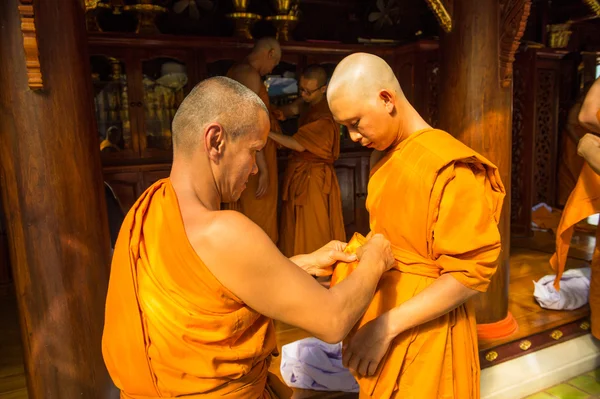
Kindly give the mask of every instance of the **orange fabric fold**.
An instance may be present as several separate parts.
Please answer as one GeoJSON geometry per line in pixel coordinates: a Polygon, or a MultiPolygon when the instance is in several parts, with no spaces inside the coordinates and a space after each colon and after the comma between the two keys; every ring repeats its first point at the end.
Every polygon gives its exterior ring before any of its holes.
{"type": "Polygon", "coordinates": [[[103,356],[108,370],[123,398],[148,399],[185,396],[190,398],[221,397],[236,399],[290,397],[291,391],[272,393],[283,388],[268,373],[271,356],[276,351],[275,330],[272,320],[253,311],[218,281],[205,265],[189,243],[181,216],[177,198],[169,179],[163,179],[152,185],[133,206],[124,221],[114,252],[106,306],[106,314],[102,345],[103,356]]]}
{"type": "MultiPolygon", "coordinates": [[[[269,186],[264,196],[259,199],[256,198],[256,192],[258,187],[259,175],[251,175],[248,180],[246,189],[242,193],[240,198],[237,202],[229,204],[223,204],[223,209],[235,210],[241,212],[264,230],[275,244],[278,240],[278,223],[277,219],[278,187],[277,143],[269,138],[263,150],[266,160],[269,177],[269,186]]],[[[269,110],[271,131],[276,132],[281,132],[280,126],[277,120],[273,114],[267,90],[263,84],[259,95],[269,110]]]]}
{"type": "Polygon", "coordinates": [[[289,257],[300,254],[313,252],[333,239],[346,240],[342,211],[340,189],[333,165],[339,156],[340,146],[340,126],[335,122],[325,99],[324,99],[299,118],[300,129],[293,137],[305,148],[305,152],[295,152],[290,156],[282,185],[282,209],[280,233],[280,250],[289,257]]]}
{"type": "MultiPolygon", "coordinates": [[[[417,132],[388,152],[373,169],[369,183],[367,203],[372,233],[381,233],[390,240],[396,261],[394,268],[383,275],[373,299],[366,312],[345,340],[351,340],[354,333],[363,325],[414,297],[431,285],[440,275],[450,274],[467,287],[480,291],[485,291],[496,268],[501,246],[498,226],[505,192],[496,167],[487,160],[443,131],[430,129],[417,132]]],[[[470,302],[438,318],[403,333],[396,337],[374,376],[366,377],[355,375],[360,386],[362,398],[450,398],[463,399],[479,397],[479,366],[475,314],[470,302]]],[[[339,263],[335,267],[331,285],[336,285],[356,269],[357,263],[349,264],[339,263]]],[[[364,243],[364,237],[356,234],[345,249],[351,253],[364,243]]]]}

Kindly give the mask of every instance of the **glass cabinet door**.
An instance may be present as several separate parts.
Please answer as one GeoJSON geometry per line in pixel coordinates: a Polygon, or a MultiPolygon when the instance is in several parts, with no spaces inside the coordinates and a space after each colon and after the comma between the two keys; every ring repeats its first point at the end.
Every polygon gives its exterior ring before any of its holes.
{"type": "Polygon", "coordinates": [[[99,149],[104,160],[110,160],[137,157],[139,153],[138,144],[135,136],[132,132],[135,128],[132,124],[132,118],[130,114],[130,94],[128,80],[128,66],[124,58],[113,52],[109,54],[91,55],[91,69],[94,94],[94,105],[98,131],[97,136],[99,149]]]}
{"type": "Polygon", "coordinates": [[[194,85],[189,71],[191,67],[186,52],[180,54],[176,53],[143,59],[141,65],[142,79],[141,83],[143,99],[143,130],[142,137],[143,141],[142,152],[142,157],[170,158],[172,154],[172,136],[171,125],[176,112],[185,96],[194,85]]]}

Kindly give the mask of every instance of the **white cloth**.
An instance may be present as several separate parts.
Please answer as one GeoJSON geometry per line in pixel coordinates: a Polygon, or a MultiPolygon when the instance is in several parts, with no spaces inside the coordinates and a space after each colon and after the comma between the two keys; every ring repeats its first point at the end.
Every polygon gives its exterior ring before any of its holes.
{"type": "Polygon", "coordinates": [[[582,268],[570,269],[564,272],[560,282],[560,291],[557,292],[553,285],[556,275],[548,275],[543,277],[537,282],[534,281],[534,296],[541,307],[554,310],[573,310],[581,307],[588,303],[591,271],[590,266],[582,268]]]}
{"type": "Polygon", "coordinates": [[[282,346],[282,357],[280,369],[282,377],[289,387],[325,391],[359,392],[359,386],[350,372],[342,364],[342,344],[328,344],[315,338],[307,338],[282,346]]]}

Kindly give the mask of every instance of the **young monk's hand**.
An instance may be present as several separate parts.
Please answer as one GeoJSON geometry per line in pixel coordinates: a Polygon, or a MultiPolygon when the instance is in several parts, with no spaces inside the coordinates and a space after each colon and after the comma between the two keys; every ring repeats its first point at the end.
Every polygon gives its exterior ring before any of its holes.
{"type": "Polygon", "coordinates": [[[387,326],[385,317],[379,317],[366,324],[357,331],[343,351],[343,362],[344,366],[355,371],[362,376],[371,376],[375,374],[379,364],[388,350],[393,338],[389,332],[387,326]]]}
{"type": "Polygon", "coordinates": [[[590,157],[590,153],[597,151],[600,147],[600,138],[594,134],[588,133],[585,136],[579,140],[578,147],[578,155],[586,159],[586,160],[590,157]]]}
{"type": "Polygon", "coordinates": [[[302,263],[296,263],[308,273],[314,276],[330,276],[333,272],[333,264],[339,261],[349,263],[357,260],[357,256],[354,254],[348,254],[343,252],[347,245],[347,244],[337,240],[333,240],[321,248],[310,254],[305,255],[302,263]]]}

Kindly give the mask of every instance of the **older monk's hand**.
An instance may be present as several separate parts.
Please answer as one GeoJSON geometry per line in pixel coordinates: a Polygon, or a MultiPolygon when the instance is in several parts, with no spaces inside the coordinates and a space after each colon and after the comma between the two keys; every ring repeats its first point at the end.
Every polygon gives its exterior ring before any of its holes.
{"type": "Polygon", "coordinates": [[[323,276],[330,276],[333,272],[333,265],[339,261],[348,263],[356,261],[357,259],[356,255],[343,252],[347,245],[346,243],[337,240],[333,240],[326,245],[310,254],[302,255],[292,258],[291,260],[311,275],[320,277],[323,276]]]}

